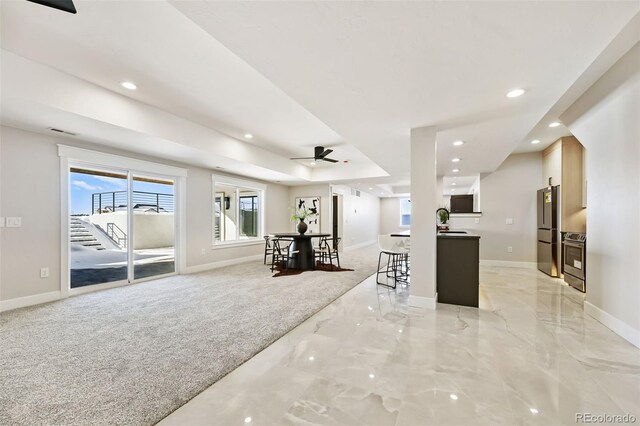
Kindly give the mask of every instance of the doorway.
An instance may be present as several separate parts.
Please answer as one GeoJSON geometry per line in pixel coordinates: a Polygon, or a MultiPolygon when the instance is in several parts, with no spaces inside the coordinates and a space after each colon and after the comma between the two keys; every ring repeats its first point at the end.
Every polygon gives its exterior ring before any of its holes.
{"type": "MultiPolygon", "coordinates": [[[[332,235],[341,238],[342,247],[344,244],[342,243],[343,233],[343,213],[342,215],[343,207],[343,195],[339,194],[332,194],[332,235]]],[[[334,241],[334,249],[341,251],[341,246],[334,241]]]]}

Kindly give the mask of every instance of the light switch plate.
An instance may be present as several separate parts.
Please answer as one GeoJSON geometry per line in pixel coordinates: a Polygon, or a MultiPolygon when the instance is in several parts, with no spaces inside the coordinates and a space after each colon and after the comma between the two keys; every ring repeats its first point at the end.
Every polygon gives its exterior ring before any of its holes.
{"type": "Polygon", "coordinates": [[[475,223],[478,224],[480,223],[480,218],[475,218],[475,223]]]}
{"type": "Polygon", "coordinates": [[[7,228],[12,227],[21,227],[21,217],[6,217],[6,226],[7,228]]]}
{"type": "Polygon", "coordinates": [[[44,267],[40,269],[40,278],[46,278],[50,276],[49,268],[48,267],[44,267]]]}
{"type": "Polygon", "coordinates": [[[0,217],[0,228],[5,227],[5,217],[0,217]]]}
{"type": "Polygon", "coordinates": [[[513,251],[513,250],[512,246],[508,246],[507,248],[507,252],[510,253],[514,252],[513,251]]]}
{"type": "Polygon", "coordinates": [[[513,218],[506,218],[506,224],[508,225],[512,225],[513,223],[513,218]]]}

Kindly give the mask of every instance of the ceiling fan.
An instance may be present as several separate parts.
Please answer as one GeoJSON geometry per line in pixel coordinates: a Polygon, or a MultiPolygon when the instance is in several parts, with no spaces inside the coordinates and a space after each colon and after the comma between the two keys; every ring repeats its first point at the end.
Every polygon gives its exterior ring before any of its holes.
{"type": "Polygon", "coordinates": [[[57,9],[74,14],[76,13],[76,10],[72,0],[28,0],[28,1],[57,9]]]}
{"type": "Polygon", "coordinates": [[[314,149],[314,157],[307,157],[289,158],[292,160],[309,160],[320,161],[320,160],[329,162],[333,163],[337,163],[339,161],[326,157],[334,150],[330,149],[326,149],[321,146],[316,146],[314,149]]]}

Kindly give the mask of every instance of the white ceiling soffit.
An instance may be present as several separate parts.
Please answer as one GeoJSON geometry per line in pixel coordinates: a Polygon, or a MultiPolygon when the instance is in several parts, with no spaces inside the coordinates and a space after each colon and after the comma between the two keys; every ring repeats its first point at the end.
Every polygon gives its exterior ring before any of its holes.
{"type": "MultiPolygon", "coordinates": [[[[444,142],[469,137],[475,146],[471,156],[471,142],[462,147],[460,168],[469,173],[493,171],[504,160],[639,9],[638,2],[313,2],[215,2],[190,0],[170,2],[177,8],[310,111],[397,179],[407,179],[410,165],[409,132],[411,128],[432,125],[444,130],[437,137],[444,142]],[[516,86],[528,90],[524,96],[509,100],[504,94],[516,86]]],[[[437,155],[442,174],[448,170],[451,151],[443,148],[437,155]]]]}
{"type": "Polygon", "coordinates": [[[1,50],[2,123],[44,132],[49,127],[58,127],[79,135],[78,139],[150,155],[211,167],[221,166],[235,173],[247,172],[253,174],[252,170],[271,170],[277,172],[278,180],[294,181],[306,181],[312,178],[310,169],[266,150],[248,144],[140,102],[131,99],[9,52],[1,50]]]}
{"type": "MultiPolygon", "coordinates": [[[[275,174],[290,174],[296,181],[339,178],[346,173],[338,168],[334,177],[328,169],[317,174],[306,164],[271,162],[265,165],[263,159],[311,155],[316,144],[334,148],[336,158],[349,160],[348,170],[352,177],[387,176],[383,170],[268,80],[165,1],[100,2],[76,0],[78,15],[67,14],[29,2],[17,1],[2,2],[2,45],[3,49],[96,85],[122,97],[142,102],[209,129],[216,129],[218,136],[231,141],[226,135],[258,147],[261,152],[269,151],[256,165],[270,167],[275,174]],[[138,90],[130,91],[120,86],[121,81],[134,81],[138,86],[138,90]],[[290,169],[299,169],[303,165],[310,170],[292,174],[290,169]],[[254,137],[249,140],[243,136],[250,132],[254,137]]],[[[105,144],[119,145],[119,140],[108,140],[111,133],[83,132],[84,137],[93,137],[105,144]]],[[[194,147],[189,139],[184,137],[174,141],[184,145],[184,157],[191,157],[194,147]]],[[[11,120],[16,126],[33,127],[29,115],[22,117],[14,116],[11,120]]],[[[17,82],[5,80],[7,85],[20,87],[17,82]]],[[[47,123],[61,127],[63,123],[47,123]]],[[[163,155],[157,149],[154,155],[163,155]]],[[[202,151],[197,159],[201,163],[202,151]]],[[[18,115],[17,106],[12,111],[18,115]]]]}
{"type": "Polygon", "coordinates": [[[529,133],[513,152],[518,153],[532,152],[543,150],[561,137],[571,135],[570,131],[562,122],[561,117],[564,112],[613,65],[635,45],[640,41],[640,12],[635,14],[623,29],[565,93],[529,133]],[[552,128],[548,126],[552,123],[560,123],[560,125],[552,128]],[[535,145],[530,143],[534,140],[541,141],[535,145]]]}

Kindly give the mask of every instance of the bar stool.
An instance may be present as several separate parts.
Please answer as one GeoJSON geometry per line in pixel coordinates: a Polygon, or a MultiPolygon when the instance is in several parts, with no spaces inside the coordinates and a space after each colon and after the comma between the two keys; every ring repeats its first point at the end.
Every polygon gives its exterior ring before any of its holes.
{"type": "Polygon", "coordinates": [[[393,237],[389,235],[378,235],[378,242],[380,250],[376,278],[376,284],[396,289],[398,283],[405,284],[409,284],[409,267],[410,237],[393,237]],[[381,260],[383,254],[387,256],[387,261],[386,270],[381,271],[381,260]],[[382,274],[386,274],[387,282],[380,282],[379,277],[382,274]],[[393,279],[393,285],[388,284],[389,277],[393,279]]]}

